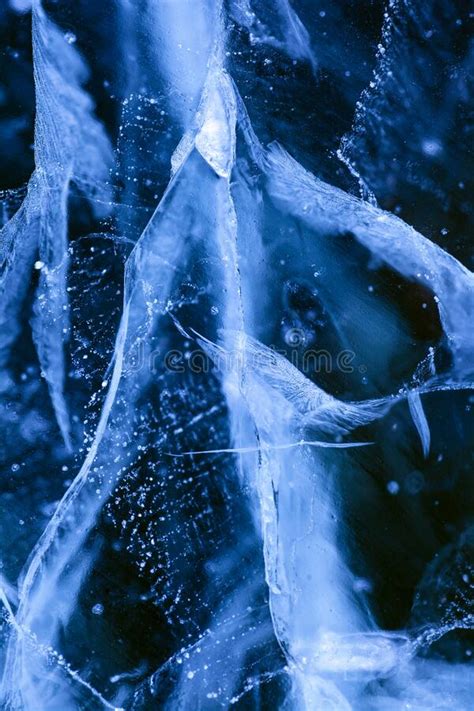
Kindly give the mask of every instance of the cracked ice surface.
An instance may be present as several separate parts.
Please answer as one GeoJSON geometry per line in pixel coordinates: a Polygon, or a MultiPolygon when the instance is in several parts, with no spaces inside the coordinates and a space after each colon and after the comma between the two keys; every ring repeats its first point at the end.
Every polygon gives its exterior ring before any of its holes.
{"type": "Polygon", "coordinates": [[[436,0],[428,3],[297,0],[139,0],[55,2],[11,0],[0,9],[4,69],[0,83],[0,138],[3,154],[0,226],[0,373],[3,475],[0,496],[1,707],[10,711],[209,709],[222,708],[381,711],[473,708],[473,547],[472,424],[474,281],[469,233],[473,226],[471,132],[473,54],[465,3],[436,0]]]}

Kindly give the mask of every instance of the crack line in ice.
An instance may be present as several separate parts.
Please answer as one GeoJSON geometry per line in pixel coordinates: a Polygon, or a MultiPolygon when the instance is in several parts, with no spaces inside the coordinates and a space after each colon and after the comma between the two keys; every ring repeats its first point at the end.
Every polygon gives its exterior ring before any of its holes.
{"type": "Polygon", "coordinates": [[[173,457],[182,457],[192,455],[201,455],[225,453],[252,453],[273,450],[283,450],[306,446],[312,447],[329,448],[349,448],[371,446],[374,442],[358,442],[336,443],[312,440],[299,440],[301,441],[277,445],[267,445],[263,444],[258,447],[249,446],[249,447],[228,448],[204,450],[187,451],[182,453],[164,452],[164,454],[173,457]]]}
{"type": "Polygon", "coordinates": [[[4,589],[0,586],[0,600],[3,604],[6,610],[8,618],[8,622],[14,629],[18,637],[26,640],[30,648],[39,655],[46,658],[49,661],[53,660],[61,670],[66,672],[73,680],[85,688],[107,708],[113,711],[125,711],[125,709],[115,706],[105,699],[94,687],[81,677],[79,673],[75,670],[65,661],[64,657],[51,647],[46,647],[40,644],[34,634],[27,628],[18,624],[16,617],[12,609],[4,589]]]}

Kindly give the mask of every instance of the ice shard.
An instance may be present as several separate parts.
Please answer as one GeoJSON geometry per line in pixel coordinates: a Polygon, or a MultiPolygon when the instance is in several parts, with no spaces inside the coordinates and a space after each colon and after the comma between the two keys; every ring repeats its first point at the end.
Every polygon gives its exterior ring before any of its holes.
{"type": "Polygon", "coordinates": [[[87,193],[101,192],[102,199],[108,192],[104,183],[112,157],[107,137],[93,116],[91,98],[80,88],[88,75],[82,60],[68,40],[48,18],[39,0],[32,2],[32,34],[34,75],[36,92],[35,143],[35,170],[29,182],[27,196],[19,211],[2,229],[2,363],[6,362],[12,344],[18,332],[19,311],[35,256],[39,256],[35,264],[40,274],[33,319],[33,332],[39,360],[48,385],[58,424],[67,447],[71,447],[69,418],[64,394],[65,380],[65,365],[64,344],[68,339],[69,326],[66,278],[68,262],[67,227],[67,201],[70,182],[75,178],[87,193]]]}
{"type": "MultiPolygon", "coordinates": [[[[34,81],[34,165],[27,185],[12,184],[2,198],[0,334],[4,483],[0,493],[0,574],[1,706],[8,711],[277,709],[351,711],[445,708],[468,711],[472,703],[472,422],[474,282],[463,218],[471,209],[454,188],[448,143],[466,150],[467,133],[453,119],[471,100],[460,78],[471,60],[462,10],[440,1],[425,9],[406,3],[324,3],[305,0],[187,0],[43,3],[11,3],[0,22],[27,29],[33,57],[21,56],[34,81]],[[414,118],[434,85],[447,102],[441,117],[431,105],[421,127],[414,118]],[[406,176],[386,158],[399,154],[403,133],[407,162],[425,156],[406,176]],[[445,245],[438,232],[450,207],[460,214],[445,219],[456,238],[445,245]],[[456,87],[439,79],[456,61],[456,87]],[[436,226],[425,220],[436,196],[436,226]],[[410,203],[407,185],[416,185],[418,204],[410,203]],[[435,162],[439,169],[427,180],[424,172],[435,162]]],[[[0,139],[13,130],[0,119],[0,139]]]]}

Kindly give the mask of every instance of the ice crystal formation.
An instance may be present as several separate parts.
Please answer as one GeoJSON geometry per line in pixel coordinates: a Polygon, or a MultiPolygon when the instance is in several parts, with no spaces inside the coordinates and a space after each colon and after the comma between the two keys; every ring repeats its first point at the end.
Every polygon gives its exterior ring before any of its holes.
{"type": "Polygon", "coordinates": [[[474,282],[470,236],[474,223],[472,134],[474,49],[465,0],[64,0],[5,0],[0,7],[1,60],[0,87],[0,404],[2,477],[0,495],[1,708],[7,711],[281,709],[287,711],[468,711],[473,708],[474,492],[472,473],[474,354],[474,282]]]}

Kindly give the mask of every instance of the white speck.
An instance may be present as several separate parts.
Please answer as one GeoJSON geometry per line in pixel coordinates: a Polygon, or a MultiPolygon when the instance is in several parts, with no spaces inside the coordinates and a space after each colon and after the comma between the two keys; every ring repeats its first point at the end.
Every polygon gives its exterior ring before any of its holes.
{"type": "Polygon", "coordinates": [[[42,261],[39,260],[34,263],[34,268],[37,270],[41,270],[45,265],[43,261],[42,261]]]}
{"type": "Polygon", "coordinates": [[[422,142],[422,150],[424,154],[431,157],[435,157],[440,155],[443,150],[443,146],[438,140],[434,139],[424,139],[422,142]]]}
{"type": "Polygon", "coordinates": [[[353,588],[355,592],[371,592],[372,590],[372,585],[369,580],[362,578],[359,578],[355,579],[353,584],[353,588]]]}
{"type": "Polygon", "coordinates": [[[399,493],[400,488],[399,484],[395,481],[391,480],[393,481],[388,482],[387,486],[387,490],[391,495],[395,495],[399,493]]]}
{"type": "Polygon", "coordinates": [[[15,12],[20,13],[25,13],[31,10],[31,0],[10,0],[10,6],[15,12]]]}
{"type": "Polygon", "coordinates": [[[102,604],[98,603],[92,607],[92,612],[93,614],[98,616],[102,615],[104,611],[104,607],[102,604]]]}

